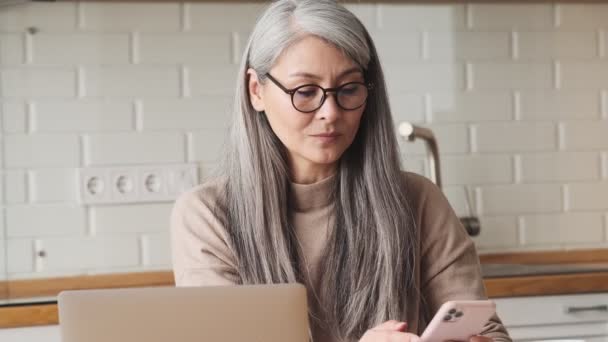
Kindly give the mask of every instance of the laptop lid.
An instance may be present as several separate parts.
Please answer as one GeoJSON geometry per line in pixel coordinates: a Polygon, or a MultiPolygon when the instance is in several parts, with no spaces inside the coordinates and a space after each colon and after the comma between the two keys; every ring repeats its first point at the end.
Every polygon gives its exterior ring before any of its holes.
{"type": "Polygon", "coordinates": [[[271,285],[199,287],[165,287],[95,290],[65,291],[59,294],[58,301],[60,328],[63,342],[216,342],[241,342],[245,341],[258,342],[309,342],[306,290],[302,284],[271,285]]]}

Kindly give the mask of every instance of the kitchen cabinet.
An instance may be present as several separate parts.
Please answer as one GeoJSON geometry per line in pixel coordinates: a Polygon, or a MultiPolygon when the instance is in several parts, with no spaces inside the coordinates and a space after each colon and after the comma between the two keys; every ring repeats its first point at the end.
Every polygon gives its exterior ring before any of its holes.
{"type": "Polygon", "coordinates": [[[0,329],[0,341],[5,342],[61,342],[60,331],[58,325],[51,325],[49,326],[41,326],[20,328],[0,329]]]}
{"type": "Polygon", "coordinates": [[[511,335],[515,341],[533,341],[555,339],[577,339],[592,342],[608,342],[608,293],[599,293],[597,294],[584,294],[549,296],[500,298],[494,299],[497,305],[497,311],[511,335]]]}

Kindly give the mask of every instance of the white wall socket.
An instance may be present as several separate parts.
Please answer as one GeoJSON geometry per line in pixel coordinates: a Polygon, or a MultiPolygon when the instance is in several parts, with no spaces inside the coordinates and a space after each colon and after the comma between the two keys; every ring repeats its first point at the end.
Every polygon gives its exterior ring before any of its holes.
{"type": "Polygon", "coordinates": [[[198,169],[196,164],[123,166],[79,168],[78,186],[80,194],[80,202],[84,204],[109,204],[155,202],[163,202],[175,200],[179,194],[199,184],[198,169]]]}

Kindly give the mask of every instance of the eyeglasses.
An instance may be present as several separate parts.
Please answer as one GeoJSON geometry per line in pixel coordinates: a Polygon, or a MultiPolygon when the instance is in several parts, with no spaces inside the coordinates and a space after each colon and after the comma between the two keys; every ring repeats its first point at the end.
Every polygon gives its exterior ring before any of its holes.
{"type": "Polygon", "coordinates": [[[287,89],[267,72],[266,76],[276,85],[287,94],[291,95],[292,104],[296,110],[305,113],[310,113],[319,109],[324,103],[327,97],[327,93],[331,92],[335,93],[336,104],[343,110],[354,110],[359,108],[365,104],[369,91],[373,90],[373,85],[360,82],[350,82],[335,88],[324,88],[315,84],[305,84],[292,89],[287,89]]]}

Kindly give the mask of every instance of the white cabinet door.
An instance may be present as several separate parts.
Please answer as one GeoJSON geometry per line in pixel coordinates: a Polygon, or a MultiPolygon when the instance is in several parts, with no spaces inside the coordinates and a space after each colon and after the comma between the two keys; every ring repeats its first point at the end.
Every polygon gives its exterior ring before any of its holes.
{"type": "Polygon", "coordinates": [[[61,342],[59,327],[58,325],[53,325],[51,326],[32,327],[22,328],[0,329],[0,341],[5,342],[61,342]]]}
{"type": "Polygon", "coordinates": [[[555,339],[577,339],[596,342],[608,342],[608,292],[599,294],[592,294],[528,297],[520,297],[495,299],[498,313],[513,339],[517,341],[531,341],[555,339]]]}

